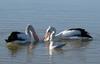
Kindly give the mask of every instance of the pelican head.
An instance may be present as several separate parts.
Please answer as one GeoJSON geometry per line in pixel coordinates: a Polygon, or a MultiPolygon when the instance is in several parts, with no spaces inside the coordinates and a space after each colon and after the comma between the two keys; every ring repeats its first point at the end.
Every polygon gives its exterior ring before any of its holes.
{"type": "Polygon", "coordinates": [[[33,37],[35,41],[39,41],[38,35],[36,34],[35,30],[32,25],[28,24],[25,31],[25,34],[31,36],[29,37],[33,37]]]}
{"type": "Polygon", "coordinates": [[[49,41],[50,40],[50,36],[53,30],[55,33],[56,31],[55,27],[53,27],[49,26],[46,31],[44,38],[44,41],[49,41]]]}

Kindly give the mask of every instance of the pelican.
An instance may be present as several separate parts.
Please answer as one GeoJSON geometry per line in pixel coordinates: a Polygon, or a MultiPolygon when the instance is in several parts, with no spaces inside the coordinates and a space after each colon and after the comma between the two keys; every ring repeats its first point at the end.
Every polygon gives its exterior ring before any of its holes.
{"type": "MultiPolygon", "coordinates": [[[[71,39],[72,40],[77,39],[88,40],[92,40],[92,36],[90,36],[88,32],[84,29],[80,28],[72,28],[70,29],[69,29],[62,31],[59,33],[54,35],[54,40],[59,41],[63,40],[67,40],[71,39]]],[[[52,32],[53,30],[56,34],[56,30],[55,27],[49,26],[46,31],[44,38],[44,41],[49,41],[50,39],[50,35],[52,32]]]]}
{"type": "Polygon", "coordinates": [[[55,32],[53,30],[52,33],[50,35],[50,41],[49,48],[50,50],[54,49],[58,49],[61,48],[66,45],[65,43],[61,44],[61,43],[57,45],[54,45],[54,41],[53,40],[55,32]]]}
{"type": "Polygon", "coordinates": [[[34,40],[35,41],[39,41],[39,39],[32,25],[28,24],[28,26],[26,28],[25,32],[21,32],[15,31],[11,32],[11,33],[8,37],[8,38],[4,40],[7,42],[15,42],[19,44],[26,44],[32,42],[34,40]]]}

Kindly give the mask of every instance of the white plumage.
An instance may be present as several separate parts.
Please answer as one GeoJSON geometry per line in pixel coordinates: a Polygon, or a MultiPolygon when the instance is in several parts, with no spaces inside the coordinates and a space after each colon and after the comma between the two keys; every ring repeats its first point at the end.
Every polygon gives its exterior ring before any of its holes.
{"type": "MultiPolygon", "coordinates": [[[[58,41],[61,40],[74,39],[82,39],[91,40],[92,38],[86,30],[81,28],[71,28],[73,29],[68,29],[61,32],[57,34],[55,34],[54,39],[54,40],[58,41]]],[[[57,32],[55,31],[57,30],[53,27],[49,26],[49,27],[46,31],[44,38],[44,41],[49,41],[50,39],[50,35],[52,32],[53,31],[57,32]]]]}

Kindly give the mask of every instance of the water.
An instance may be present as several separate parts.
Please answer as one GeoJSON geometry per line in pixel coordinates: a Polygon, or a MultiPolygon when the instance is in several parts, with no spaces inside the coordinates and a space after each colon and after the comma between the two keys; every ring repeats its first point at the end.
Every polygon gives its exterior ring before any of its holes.
{"type": "Polygon", "coordinates": [[[100,38],[99,39],[100,34],[100,28],[99,30],[100,24],[100,7],[99,0],[69,0],[71,1],[65,0],[0,0],[0,52],[0,64],[98,64],[100,63],[99,58],[100,60],[100,42],[99,44],[100,38]],[[62,49],[64,50],[56,50],[52,51],[52,56],[49,55],[49,53],[48,49],[43,42],[38,42],[40,43],[36,45],[36,47],[30,50],[29,51],[28,46],[21,46],[15,53],[11,53],[13,52],[7,48],[6,44],[7,43],[3,40],[6,39],[10,32],[15,31],[20,31],[24,32],[24,30],[27,24],[32,24],[36,30],[40,38],[43,37],[44,34],[46,29],[49,25],[54,26],[57,30],[57,32],[59,32],[65,29],[76,27],[78,27],[85,28],[94,38],[94,40],[89,42],[85,42],[77,41],[73,42],[71,41],[62,49]]]}

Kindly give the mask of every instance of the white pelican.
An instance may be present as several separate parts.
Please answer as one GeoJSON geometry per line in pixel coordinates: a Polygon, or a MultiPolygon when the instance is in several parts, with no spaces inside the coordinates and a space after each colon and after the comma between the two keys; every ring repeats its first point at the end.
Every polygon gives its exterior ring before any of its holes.
{"type": "Polygon", "coordinates": [[[26,44],[32,42],[33,40],[38,41],[39,41],[39,39],[33,27],[31,26],[33,25],[29,25],[26,27],[25,34],[24,32],[20,32],[16,31],[12,32],[8,37],[9,38],[4,41],[9,42],[15,42],[21,44],[26,44]]]}
{"type": "MultiPolygon", "coordinates": [[[[88,32],[84,29],[80,28],[74,28],[66,30],[65,30],[59,33],[54,35],[54,40],[58,41],[72,39],[70,40],[79,39],[88,40],[92,40],[92,36],[90,36],[88,32]]],[[[49,26],[47,30],[46,31],[44,38],[44,41],[49,41],[50,39],[50,35],[52,32],[53,31],[57,32],[55,31],[57,30],[53,27],[49,26]]]]}
{"type": "Polygon", "coordinates": [[[62,43],[55,45],[54,46],[54,41],[53,41],[55,33],[53,30],[52,33],[50,35],[50,42],[49,40],[50,44],[49,42],[49,48],[50,50],[54,49],[58,49],[61,48],[67,44],[63,43],[62,45],[62,43]]]}

